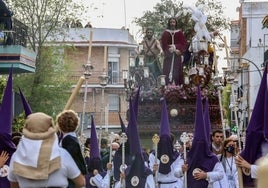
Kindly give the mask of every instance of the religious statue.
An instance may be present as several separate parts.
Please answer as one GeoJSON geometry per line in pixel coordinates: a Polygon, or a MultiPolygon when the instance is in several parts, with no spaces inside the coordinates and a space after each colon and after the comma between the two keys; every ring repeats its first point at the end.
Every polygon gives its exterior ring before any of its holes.
{"type": "Polygon", "coordinates": [[[162,71],[161,64],[159,58],[159,57],[162,53],[162,49],[159,40],[154,37],[154,30],[151,28],[147,28],[146,30],[146,34],[141,43],[141,46],[140,55],[144,55],[144,64],[149,68],[150,74],[151,72],[156,80],[159,75],[160,75],[162,71]]]}
{"type": "Polygon", "coordinates": [[[171,17],[168,21],[168,25],[166,30],[162,33],[161,39],[161,43],[164,54],[163,73],[163,75],[166,75],[165,82],[166,80],[166,85],[171,84],[180,85],[184,83],[183,69],[182,60],[182,56],[186,49],[186,40],[184,35],[182,31],[178,29],[178,24],[176,19],[171,17]]]}

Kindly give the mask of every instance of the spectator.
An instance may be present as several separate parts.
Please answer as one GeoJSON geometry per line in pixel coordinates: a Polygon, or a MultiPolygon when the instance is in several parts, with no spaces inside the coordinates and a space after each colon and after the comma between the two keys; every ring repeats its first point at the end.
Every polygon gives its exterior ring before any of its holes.
{"type": "Polygon", "coordinates": [[[12,188],[47,187],[67,187],[68,183],[68,178],[74,182],[76,186],[85,186],[85,179],[69,153],[58,145],[58,141],[56,133],[56,128],[54,125],[52,117],[40,112],[31,114],[27,117],[23,131],[23,135],[17,149],[11,158],[8,178],[12,188]]]}
{"type": "MultiPolygon", "coordinates": [[[[60,143],[61,146],[68,151],[74,160],[83,175],[86,175],[87,171],[86,168],[86,164],[83,156],[82,153],[79,141],[76,135],[75,130],[77,129],[79,121],[78,115],[72,110],[66,110],[57,115],[57,124],[63,134],[63,137],[60,143]]],[[[69,188],[73,188],[74,187],[74,183],[70,180],[69,181],[69,188]]]]}
{"type": "Polygon", "coordinates": [[[218,155],[218,157],[224,168],[224,170],[228,180],[229,188],[237,188],[239,187],[238,182],[238,175],[237,168],[235,162],[236,149],[235,145],[236,143],[231,138],[227,138],[229,139],[224,140],[222,148],[222,153],[218,155]]]}
{"type": "Polygon", "coordinates": [[[92,28],[92,26],[90,22],[88,22],[85,26],[85,28],[92,28]]]}
{"type": "Polygon", "coordinates": [[[212,152],[216,154],[216,155],[221,154],[222,147],[223,137],[223,132],[220,130],[215,130],[212,134],[212,139],[211,148],[212,152]]]}

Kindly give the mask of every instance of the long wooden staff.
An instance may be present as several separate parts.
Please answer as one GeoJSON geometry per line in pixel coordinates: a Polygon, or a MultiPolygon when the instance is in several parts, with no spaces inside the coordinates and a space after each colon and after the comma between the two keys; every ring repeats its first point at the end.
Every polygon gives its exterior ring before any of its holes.
{"type": "Polygon", "coordinates": [[[218,58],[216,52],[215,42],[213,42],[213,63],[212,68],[214,68],[215,75],[218,75],[219,71],[218,70],[218,58]]]}
{"type": "Polygon", "coordinates": [[[81,76],[77,84],[70,97],[66,105],[65,106],[64,110],[66,110],[70,109],[71,106],[75,97],[79,91],[85,79],[85,77],[83,76],[81,76]]]}
{"type": "MultiPolygon", "coordinates": [[[[64,110],[66,110],[70,109],[71,106],[73,102],[75,97],[79,91],[82,85],[85,80],[86,79],[84,75],[82,76],[81,76],[77,84],[65,106],[64,110]]],[[[90,62],[91,54],[92,43],[93,35],[93,31],[90,29],[89,47],[88,52],[88,58],[87,62],[89,63],[90,62]]]]}
{"type": "MultiPolygon", "coordinates": [[[[158,165],[157,164],[157,158],[158,152],[157,154],[159,140],[160,140],[159,136],[157,134],[153,134],[155,135],[152,137],[152,139],[155,149],[155,157],[154,164],[158,165]]],[[[159,187],[158,182],[158,170],[156,170],[154,179],[155,181],[155,187],[157,188],[159,187]]]]}

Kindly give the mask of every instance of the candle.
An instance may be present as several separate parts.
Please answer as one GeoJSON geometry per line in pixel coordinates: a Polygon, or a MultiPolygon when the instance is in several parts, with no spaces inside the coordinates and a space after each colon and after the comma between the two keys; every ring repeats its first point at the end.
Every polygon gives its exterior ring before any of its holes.
{"type": "Polygon", "coordinates": [[[198,67],[199,75],[202,76],[204,75],[204,68],[202,67],[198,67]]]}
{"type": "Polygon", "coordinates": [[[130,60],[129,65],[130,63],[130,67],[135,67],[135,58],[131,57],[130,60]]]}
{"type": "Polygon", "coordinates": [[[207,65],[209,64],[209,55],[204,55],[204,64],[207,65]]]}
{"type": "Polygon", "coordinates": [[[103,67],[103,71],[106,70],[107,56],[107,47],[105,44],[104,49],[104,58],[103,67]]]}
{"type": "Polygon", "coordinates": [[[141,43],[139,46],[139,51],[142,51],[143,49],[143,45],[141,43]]]}
{"type": "Polygon", "coordinates": [[[184,82],[187,86],[189,83],[189,78],[190,77],[186,76],[184,78],[184,82]]]}
{"type": "Polygon", "coordinates": [[[144,65],[144,58],[145,57],[141,56],[139,58],[139,65],[142,66],[144,65]]]}
{"type": "Polygon", "coordinates": [[[91,55],[92,42],[93,38],[93,32],[91,28],[90,30],[90,34],[89,43],[88,56],[88,61],[90,61],[91,55]]]}
{"type": "Polygon", "coordinates": [[[161,86],[164,86],[166,84],[165,79],[166,76],[164,75],[160,75],[160,82],[161,86]]]}
{"type": "Polygon", "coordinates": [[[143,69],[144,71],[144,77],[147,78],[149,77],[149,68],[148,67],[144,67],[143,69]]]}
{"type": "Polygon", "coordinates": [[[127,70],[123,70],[123,78],[125,81],[128,77],[128,71],[127,70]]]}

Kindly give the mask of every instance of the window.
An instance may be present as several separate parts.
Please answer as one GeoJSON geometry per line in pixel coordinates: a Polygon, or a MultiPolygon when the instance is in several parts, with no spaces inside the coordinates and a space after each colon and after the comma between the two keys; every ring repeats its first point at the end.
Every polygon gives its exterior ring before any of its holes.
{"type": "Polygon", "coordinates": [[[108,98],[109,104],[109,111],[114,111],[119,112],[120,106],[120,100],[119,95],[115,94],[109,94],[108,98]]]}
{"type": "Polygon", "coordinates": [[[117,84],[119,81],[119,68],[118,64],[119,60],[118,58],[109,58],[108,63],[108,73],[109,79],[108,84],[117,84]]]}
{"type": "Polygon", "coordinates": [[[109,47],[108,50],[108,73],[109,79],[108,84],[118,84],[119,80],[119,57],[120,59],[119,49],[116,47],[109,47]]]}

